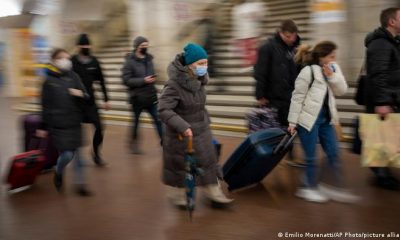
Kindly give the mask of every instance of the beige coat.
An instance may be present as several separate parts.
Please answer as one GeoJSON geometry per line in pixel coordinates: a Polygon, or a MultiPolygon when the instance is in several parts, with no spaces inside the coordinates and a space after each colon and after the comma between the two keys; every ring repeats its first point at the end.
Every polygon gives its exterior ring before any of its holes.
{"type": "Polygon", "coordinates": [[[291,104],[288,117],[289,125],[294,126],[299,125],[310,131],[314,125],[322,107],[327,91],[329,91],[329,108],[332,120],[332,124],[339,122],[338,112],[336,107],[335,96],[339,96],[346,93],[348,86],[340,68],[338,64],[334,63],[335,73],[326,81],[323,75],[321,67],[317,65],[307,66],[302,69],[295,82],[295,89],[292,94],[291,104]],[[311,78],[311,67],[314,74],[314,82],[310,88],[311,78]]]}

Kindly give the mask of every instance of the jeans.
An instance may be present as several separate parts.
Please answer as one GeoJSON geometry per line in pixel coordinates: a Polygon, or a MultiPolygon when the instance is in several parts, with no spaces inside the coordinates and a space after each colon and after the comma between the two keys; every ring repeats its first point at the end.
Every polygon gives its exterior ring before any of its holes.
{"type": "Polygon", "coordinates": [[[316,156],[316,148],[318,140],[327,156],[327,162],[323,165],[321,173],[321,180],[333,181],[332,185],[338,185],[338,187],[343,187],[340,163],[339,158],[339,154],[338,143],[335,130],[333,125],[331,125],[326,113],[330,110],[323,106],[313,127],[310,131],[300,126],[297,129],[301,144],[305,154],[306,169],[305,175],[307,180],[303,183],[308,187],[313,188],[317,186],[318,182],[317,183],[316,156]]]}
{"type": "Polygon", "coordinates": [[[138,130],[140,115],[141,114],[143,110],[147,110],[148,112],[151,116],[153,120],[157,130],[157,132],[160,138],[161,141],[162,139],[162,125],[160,120],[158,116],[157,104],[154,104],[148,107],[144,107],[139,105],[140,104],[132,104],[134,116],[134,122],[132,130],[132,139],[137,141],[138,137],[138,130]]]}
{"type": "Polygon", "coordinates": [[[74,178],[73,180],[74,184],[84,184],[85,180],[83,170],[83,163],[78,150],[67,150],[61,152],[58,158],[56,168],[56,172],[59,176],[64,174],[64,170],[69,163],[74,159],[75,159],[74,164],[74,178]]]}

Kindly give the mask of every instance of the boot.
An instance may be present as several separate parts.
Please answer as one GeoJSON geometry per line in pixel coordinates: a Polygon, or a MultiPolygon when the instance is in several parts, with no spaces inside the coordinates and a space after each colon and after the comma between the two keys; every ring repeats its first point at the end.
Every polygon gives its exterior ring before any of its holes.
{"type": "Polygon", "coordinates": [[[234,201],[232,200],[234,199],[230,199],[225,196],[222,190],[220,185],[218,183],[216,184],[207,185],[205,188],[205,196],[213,202],[221,204],[228,204],[234,201]]]}
{"type": "Polygon", "coordinates": [[[168,197],[172,204],[177,207],[182,209],[186,209],[187,203],[186,196],[186,192],[185,188],[169,187],[168,188],[168,197]]]}

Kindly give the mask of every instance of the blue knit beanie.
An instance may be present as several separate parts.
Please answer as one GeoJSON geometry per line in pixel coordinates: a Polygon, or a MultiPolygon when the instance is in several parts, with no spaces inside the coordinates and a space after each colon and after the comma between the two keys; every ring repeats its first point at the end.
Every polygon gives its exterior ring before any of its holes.
{"type": "Polygon", "coordinates": [[[196,44],[190,43],[184,47],[184,54],[185,64],[188,65],[193,63],[199,60],[208,58],[208,56],[205,50],[200,46],[196,44]]]}

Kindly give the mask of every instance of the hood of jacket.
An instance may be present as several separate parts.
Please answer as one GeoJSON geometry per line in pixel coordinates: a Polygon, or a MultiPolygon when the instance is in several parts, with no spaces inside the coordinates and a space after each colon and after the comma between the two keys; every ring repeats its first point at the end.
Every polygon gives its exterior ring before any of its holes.
{"type": "Polygon", "coordinates": [[[380,27],[371,32],[368,34],[367,35],[364,42],[366,48],[369,44],[375,40],[380,39],[385,39],[392,43],[397,44],[399,43],[399,37],[393,37],[391,33],[387,30],[384,28],[380,27]]]}
{"type": "Polygon", "coordinates": [[[183,88],[191,92],[198,92],[208,76],[208,74],[202,77],[198,77],[191,74],[190,71],[189,67],[184,64],[184,61],[183,54],[178,54],[173,61],[172,61],[167,70],[168,76],[170,81],[173,81],[183,88]]]}

